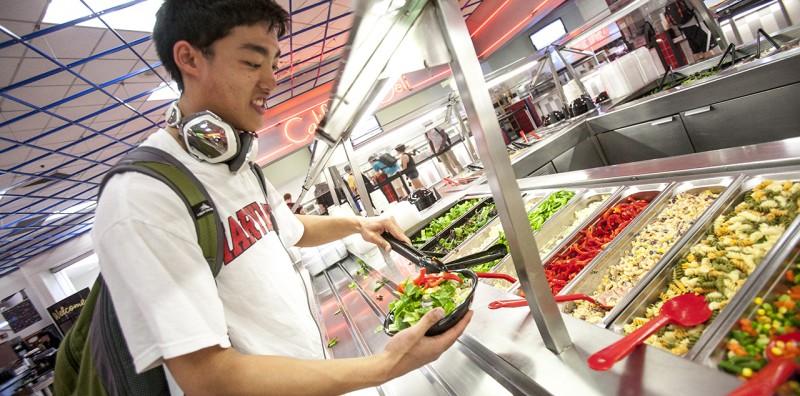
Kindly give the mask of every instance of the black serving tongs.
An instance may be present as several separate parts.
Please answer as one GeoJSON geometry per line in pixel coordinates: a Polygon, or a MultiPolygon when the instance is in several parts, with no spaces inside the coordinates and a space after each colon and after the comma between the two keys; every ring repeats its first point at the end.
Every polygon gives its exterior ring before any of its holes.
{"type": "Polygon", "coordinates": [[[429,272],[441,272],[450,270],[463,269],[500,259],[506,256],[508,252],[506,246],[500,244],[494,245],[483,251],[465,256],[447,263],[443,263],[440,258],[422,251],[397,239],[388,233],[384,233],[382,236],[391,246],[394,251],[418,266],[424,268],[429,272]]]}

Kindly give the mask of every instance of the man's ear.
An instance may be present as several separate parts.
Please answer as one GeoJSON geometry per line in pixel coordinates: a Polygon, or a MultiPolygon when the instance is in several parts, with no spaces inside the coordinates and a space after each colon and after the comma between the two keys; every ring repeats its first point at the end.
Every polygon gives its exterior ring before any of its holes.
{"type": "Polygon", "coordinates": [[[189,41],[181,40],[175,43],[173,47],[173,58],[185,81],[187,76],[196,78],[201,74],[200,67],[203,61],[203,53],[188,42],[189,41]]]}

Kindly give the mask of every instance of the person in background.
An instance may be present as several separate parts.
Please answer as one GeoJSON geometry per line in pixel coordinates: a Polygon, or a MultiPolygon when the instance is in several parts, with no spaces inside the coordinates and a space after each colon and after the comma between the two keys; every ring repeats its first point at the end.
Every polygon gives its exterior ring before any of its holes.
{"type": "Polygon", "coordinates": [[[352,169],[349,165],[345,165],[344,169],[345,175],[343,178],[346,183],[350,195],[356,205],[356,210],[360,212],[362,209],[360,202],[354,175],[353,174],[352,169]]]}
{"type": "MultiPolygon", "coordinates": [[[[285,193],[283,196],[284,201],[286,204],[290,209],[294,207],[295,203],[293,202],[291,193],[285,193]]],[[[303,210],[302,206],[299,206],[292,211],[296,214],[303,214],[303,210]]]]}
{"type": "MultiPolygon", "coordinates": [[[[379,160],[377,155],[373,154],[368,159],[374,172],[374,176],[373,177],[375,184],[379,184],[385,181],[388,177],[388,172],[392,170],[392,167],[389,167],[381,161],[379,160]]],[[[388,183],[383,185],[380,187],[386,198],[389,203],[398,201],[398,197],[392,184],[388,183]]],[[[395,165],[393,174],[397,173],[398,169],[395,165]]]]}
{"type": "Polygon", "coordinates": [[[445,131],[438,127],[428,130],[425,135],[432,152],[440,162],[444,164],[448,171],[450,176],[454,176],[460,172],[463,168],[452,151],[452,143],[449,137],[445,131]]]}
{"type": "Polygon", "coordinates": [[[406,148],[404,144],[400,144],[394,149],[399,153],[400,165],[406,176],[410,181],[412,186],[415,190],[425,188],[422,182],[419,178],[419,172],[412,154],[406,153],[406,148]]]}

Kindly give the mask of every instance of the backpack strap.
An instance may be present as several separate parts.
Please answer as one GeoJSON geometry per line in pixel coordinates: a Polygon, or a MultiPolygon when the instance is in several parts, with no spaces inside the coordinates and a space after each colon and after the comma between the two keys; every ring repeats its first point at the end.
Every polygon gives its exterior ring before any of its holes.
{"type": "MultiPolygon", "coordinates": [[[[258,182],[261,188],[265,198],[267,204],[269,204],[269,196],[266,184],[264,175],[262,169],[255,162],[251,162],[250,165],[251,169],[255,174],[258,182]]],[[[271,222],[273,226],[273,230],[279,235],[279,226],[271,210],[270,210],[268,214],[271,222]]]]}
{"type": "Polygon", "coordinates": [[[144,146],[136,148],[129,153],[116,165],[107,172],[101,182],[100,193],[110,179],[116,174],[128,172],[135,172],[147,175],[161,181],[172,189],[185,204],[194,223],[199,245],[214,277],[218,275],[223,265],[222,250],[224,234],[224,230],[215,205],[208,192],[202,184],[185,165],[169,154],[157,148],[144,146]]]}

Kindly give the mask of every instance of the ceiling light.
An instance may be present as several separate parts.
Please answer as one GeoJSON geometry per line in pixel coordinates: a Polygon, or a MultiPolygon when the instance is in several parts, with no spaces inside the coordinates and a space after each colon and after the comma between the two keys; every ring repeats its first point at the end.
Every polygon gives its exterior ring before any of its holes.
{"type": "Polygon", "coordinates": [[[63,210],[55,213],[47,217],[44,223],[48,223],[58,219],[64,217],[69,214],[77,213],[94,207],[97,205],[97,201],[86,201],[63,210]]]}
{"type": "Polygon", "coordinates": [[[158,86],[157,90],[153,91],[146,101],[169,100],[173,100],[178,99],[180,95],[176,83],[173,81],[168,85],[163,82],[158,86]]]}
{"type": "MultiPolygon", "coordinates": [[[[102,16],[103,21],[115,30],[127,30],[147,32],[152,32],[155,21],[156,13],[162,2],[161,0],[146,0],[131,6],[102,16]]],[[[79,0],[51,0],[49,4],[42,22],[52,24],[59,24],[89,15],[91,15],[91,11],[79,0]]],[[[84,0],[94,12],[98,12],[127,2],[130,0],[84,0]]],[[[98,18],[93,18],[77,25],[90,27],[107,28],[98,18]]]]}

